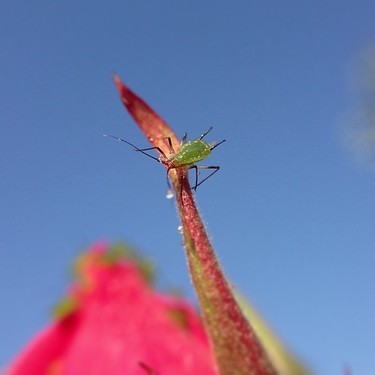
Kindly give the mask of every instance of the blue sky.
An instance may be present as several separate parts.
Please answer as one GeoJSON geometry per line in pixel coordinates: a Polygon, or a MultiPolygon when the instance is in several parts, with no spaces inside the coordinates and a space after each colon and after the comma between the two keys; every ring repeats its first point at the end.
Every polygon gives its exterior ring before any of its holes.
{"type": "Polygon", "coordinates": [[[270,324],[295,353],[320,374],[341,374],[343,365],[350,364],[356,374],[375,374],[374,224],[375,220],[375,142],[370,141],[375,125],[367,115],[374,107],[371,68],[375,38],[374,1],[249,2],[199,1],[121,2],[110,0],[106,2],[0,2],[0,127],[0,249],[2,270],[0,274],[0,365],[5,365],[37,331],[49,323],[51,306],[62,296],[69,280],[69,266],[79,252],[97,240],[124,241],[134,246],[153,261],[158,271],[160,288],[179,287],[188,298],[195,299],[188,276],[174,204],[166,199],[165,169],[148,158],[133,152],[130,147],[101,136],[106,132],[125,138],[141,147],[148,144],[122,106],[110,76],[115,72],[162,116],[179,135],[185,132],[193,139],[213,124],[208,141],[227,139],[206,162],[222,169],[197,191],[197,201],[224,270],[231,282],[255,304],[270,324]]]}

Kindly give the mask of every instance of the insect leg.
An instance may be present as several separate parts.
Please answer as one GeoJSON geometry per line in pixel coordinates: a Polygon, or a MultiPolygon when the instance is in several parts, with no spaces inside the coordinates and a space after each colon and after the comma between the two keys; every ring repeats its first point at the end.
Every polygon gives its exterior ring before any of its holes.
{"type": "Polygon", "coordinates": [[[165,137],[162,139],[167,140],[167,143],[169,148],[169,152],[170,154],[174,154],[175,152],[172,142],[171,137],[165,137]]]}
{"type": "Polygon", "coordinates": [[[185,132],[183,135],[181,143],[182,146],[186,141],[187,137],[187,133],[185,132]]]}
{"type": "Polygon", "coordinates": [[[171,169],[175,169],[175,167],[173,166],[170,167],[169,168],[168,166],[166,175],[167,179],[167,184],[170,191],[171,189],[171,184],[169,178],[169,172],[171,169]]]}
{"type": "MultiPolygon", "coordinates": [[[[169,174],[170,170],[175,169],[177,170],[177,173],[180,173],[178,169],[182,168],[179,166],[173,166],[173,165],[167,168],[167,182],[169,190],[171,190],[171,185],[169,177],[169,174]]],[[[183,181],[180,181],[180,195],[182,198],[183,185],[183,181]]],[[[183,177],[184,179],[184,176],[183,177]]]]}
{"type": "Polygon", "coordinates": [[[188,168],[190,169],[194,169],[195,171],[195,183],[193,188],[191,189],[195,190],[196,190],[196,189],[198,185],[198,174],[199,176],[198,166],[194,165],[193,165],[188,168]]]}
{"type": "Polygon", "coordinates": [[[173,152],[174,154],[174,150],[171,139],[172,138],[168,137],[167,136],[168,144],[170,148],[173,152]]]}
{"type": "Polygon", "coordinates": [[[192,189],[196,191],[196,190],[200,185],[211,177],[217,172],[219,171],[220,167],[221,166],[194,166],[196,165],[189,167],[189,169],[195,169],[196,173],[196,181],[195,185],[192,189]],[[206,177],[198,183],[198,178],[199,170],[201,170],[202,169],[206,169],[204,170],[210,169],[214,170],[206,177]]]}

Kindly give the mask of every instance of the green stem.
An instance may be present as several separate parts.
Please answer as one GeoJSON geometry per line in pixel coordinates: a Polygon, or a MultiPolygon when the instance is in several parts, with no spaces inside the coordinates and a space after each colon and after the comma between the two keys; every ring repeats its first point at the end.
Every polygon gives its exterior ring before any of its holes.
{"type": "Polygon", "coordinates": [[[254,332],[237,303],[220,267],[209,239],[199,215],[188,181],[182,174],[178,181],[174,180],[177,202],[183,228],[183,234],[189,268],[193,283],[202,309],[203,319],[212,343],[220,375],[270,375],[276,373],[254,332]]]}

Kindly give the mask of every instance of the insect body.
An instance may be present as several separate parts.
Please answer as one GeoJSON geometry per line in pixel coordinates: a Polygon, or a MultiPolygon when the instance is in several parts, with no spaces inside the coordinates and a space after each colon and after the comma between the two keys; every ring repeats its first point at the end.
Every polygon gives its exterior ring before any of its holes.
{"type": "Polygon", "coordinates": [[[198,140],[189,141],[183,144],[182,145],[178,152],[174,154],[170,160],[174,165],[179,166],[183,166],[190,165],[203,160],[208,157],[211,153],[212,146],[200,139],[196,139],[198,140]]]}
{"type": "Polygon", "coordinates": [[[197,166],[196,163],[205,159],[211,154],[212,150],[224,142],[224,140],[216,144],[210,144],[202,140],[212,129],[211,126],[206,132],[201,135],[198,139],[186,142],[187,133],[184,134],[179,150],[175,152],[170,138],[167,139],[170,150],[170,154],[167,156],[163,150],[159,147],[153,147],[141,149],[129,142],[123,139],[105,134],[107,136],[114,138],[131,146],[137,151],[142,153],[151,158],[163,164],[167,167],[167,181],[169,186],[169,171],[173,169],[183,168],[186,169],[195,169],[195,183],[193,187],[194,190],[219,170],[220,166],[197,166]],[[208,169],[213,170],[209,175],[202,180],[198,182],[199,170],[203,169],[208,169]],[[156,150],[162,155],[159,158],[152,156],[145,151],[156,150]]]}

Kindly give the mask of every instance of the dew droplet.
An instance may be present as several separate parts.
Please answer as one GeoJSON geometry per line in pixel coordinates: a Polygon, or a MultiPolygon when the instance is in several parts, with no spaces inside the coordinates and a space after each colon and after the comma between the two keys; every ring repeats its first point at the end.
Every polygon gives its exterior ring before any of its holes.
{"type": "Polygon", "coordinates": [[[167,199],[171,199],[175,196],[174,195],[171,189],[168,189],[166,196],[167,199]]]}
{"type": "Polygon", "coordinates": [[[178,232],[182,234],[183,232],[183,228],[180,224],[180,227],[179,225],[177,229],[178,231],[178,232]]]}

